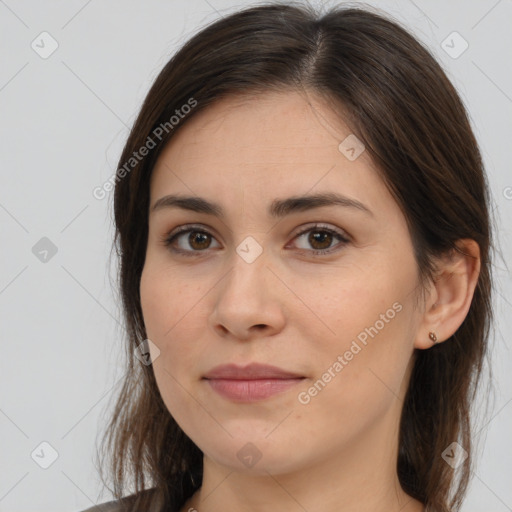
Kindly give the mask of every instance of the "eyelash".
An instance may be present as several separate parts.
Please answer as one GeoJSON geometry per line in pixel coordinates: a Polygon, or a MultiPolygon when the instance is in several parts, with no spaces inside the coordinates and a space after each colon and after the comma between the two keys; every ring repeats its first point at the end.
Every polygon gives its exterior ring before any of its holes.
{"type": "MultiPolygon", "coordinates": [[[[339,251],[345,245],[350,242],[347,236],[338,231],[320,224],[316,224],[294,235],[294,240],[309,232],[314,232],[327,233],[336,237],[340,240],[339,246],[336,250],[332,248],[320,250],[310,250],[300,249],[300,251],[317,256],[324,256],[339,251]]],[[[163,238],[164,245],[169,248],[172,252],[184,255],[188,257],[198,257],[208,250],[193,250],[192,251],[173,248],[172,245],[176,239],[184,234],[192,232],[213,236],[210,232],[199,227],[191,225],[185,225],[163,238]]]]}

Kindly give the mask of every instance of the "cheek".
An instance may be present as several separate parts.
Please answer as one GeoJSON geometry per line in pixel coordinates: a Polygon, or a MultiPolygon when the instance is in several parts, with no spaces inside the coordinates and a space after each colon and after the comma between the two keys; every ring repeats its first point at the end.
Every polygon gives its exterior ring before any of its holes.
{"type": "Polygon", "coordinates": [[[401,284],[377,279],[371,272],[352,268],[341,270],[335,279],[294,279],[294,294],[300,298],[304,297],[303,303],[307,308],[298,303],[295,312],[292,308],[289,312],[292,324],[300,325],[307,333],[302,339],[314,341],[317,351],[320,347],[329,348],[335,351],[348,347],[350,341],[360,335],[360,341],[364,342],[370,335],[367,330],[375,331],[373,327],[376,322],[378,332],[389,331],[389,327],[400,315],[392,305],[402,300],[401,284]],[[380,315],[384,315],[383,321],[380,315]]]}
{"type": "Polygon", "coordinates": [[[141,305],[147,336],[160,350],[159,356],[153,361],[152,366],[160,393],[167,408],[182,429],[190,429],[187,419],[196,417],[201,414],[196,401],[190,399],[190,395],[186,390],[189,386],[187,381],[196,369],[195,362],[200,358],[199,347],[189,341],[199,338],[198,333],[190,332],[185,335],[186,328],[197,326],[198,332],[202,330],[195,322],[189,323],[191,313],[197,314],[200,303],[193,309],[197,292],[194,287],[184,285],[174,277],[175,273],[151,264],[151,260],[146,262],[141,276],[140,287],[141,305]]]}
{"type": "Polygon", "coordinates": [[[380,319],[380,313],[385,315],[389,308],[381,308],[378,300],[372,303],[354,304],[355,308],[340,320],[335,328],[337,333],[335,340],[320,339],[315,351],[321,353],[314,376],[296,398],[300,405],[299,413],[305,424],[315,425],[312,429],[321,428],[325,437],[343,443],[358,436],[373,424],[388,413],[390,409],[399,407],[400,401],[396,399],[401,396],[403,391],[405,372],[412,353],[411,345],[407,342],[409,323],[405,306],[398,313],[392,308],[392,313],[388,313],[388,323],[380,319]]]}
{"type": "Polygon", "coordinates": [[[150,261],[144,267],[141,277],[140,285],[141,305],[147,337],[159,347],[160,355],[154,365],[155,375],[170,381],[166,383],[165,389],[174,386],[171,375],[180,381],[186,376],[192,376],[197,371],[195,363],[200,360],[202,351],[201,341],[204,336],[204,327],[206,322],[205,303],[200,300],[206,294],[202,288],[192,284],[184,275],[173,270],[154,265],[150,261]]]}
{"type": "Polygon", "coordinates": [[[141,275],[140,286],[141,307],[148,337],[152,337],[163,342],[170,338],[175,330],[186,318],[191,312],[197,292],[194,287],[186,284],[177,272],[154,263],[149,259],[146,263],[141,275]]]}
{"type": "MultiPolygon", "coordinates": [[[[326,282],[319,292],[308,295],[308,315],[296,316],[294,321],[300,326],[301,338],[308,343],[308,355],[314,356],[315,378],[320,380],[318,387],[327,403],[345,403],[349,407],[359,408],[356,404],[374,400],[371,395],[377,399],[380,390],[391,399],[394,393],[399,393],[405,369],[413,351],[413,323],[411,319],[414,315],[412,287],[416,279],[414,263],[397,267],[379,268],[364,265],[341,270],[339,279],[326,282]],[[331,391],[326,393],[328,387],[331,391]]],[[[312,290],[311,283],[303,282],[303,294],[308,288],[312,290]]]]}

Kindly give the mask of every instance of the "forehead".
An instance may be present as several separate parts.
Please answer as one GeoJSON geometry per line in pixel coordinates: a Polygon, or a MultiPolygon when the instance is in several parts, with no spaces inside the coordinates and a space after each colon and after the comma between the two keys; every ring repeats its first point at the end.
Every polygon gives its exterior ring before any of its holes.
{"type": "Polygon", "coordinates": [[[223,159],[246,160],[252,157],[258,159],[265,158],[267,164],[272,163],[272,157],[276,163],[296,162],[304,162],[313,147],[331,149],[331,153],[324,156],[329,159],[336,155],[337,145],[351,132],[340,117],[319,97],[292,92],[272,92],[253,95],[239,95],[222,99],[197,114],[184,124],[170,142],[165,150],[171,150],[175,156],[182,153],[189,159],[214,158],[221,155],[223,159]]]}
{"type": "Polygon", "coordinates": [[[338,147],[351,133],[350,129],[326,101],[316,96],[281,92],[245,96],[227,97],[199,112],[183,124],[161,153],[153,171],[151,182],[152,203],[160,194],[177,192],[206,196],[216,195],[219,200],[230,201],[234,194],[243,194],[246,202],[314,192],[337,191],[357,198],[361,201],[372,202],[384,193],[385,188],[366,150],[357,159],[350,161],[338,147]]]}

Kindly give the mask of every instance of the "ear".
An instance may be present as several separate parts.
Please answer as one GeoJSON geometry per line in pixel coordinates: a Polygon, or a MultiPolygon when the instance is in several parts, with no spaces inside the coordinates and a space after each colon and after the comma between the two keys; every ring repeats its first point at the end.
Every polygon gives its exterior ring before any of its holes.
{"type": "Polygon", "coordinates": [[[460,251],[453,250],[437,260],[437,270],[425,302],[425,308],[422,319],[418,326],[414,347],[420,349],[430,349],[434,344],[428,333],[433,332],[437,337],[437,343],[443,342],[452,336],[458,329],[466,317],[469,310],[480,271],[480,249],[476,241],[469,239],[460,239],[456,244],[460,251]]]}

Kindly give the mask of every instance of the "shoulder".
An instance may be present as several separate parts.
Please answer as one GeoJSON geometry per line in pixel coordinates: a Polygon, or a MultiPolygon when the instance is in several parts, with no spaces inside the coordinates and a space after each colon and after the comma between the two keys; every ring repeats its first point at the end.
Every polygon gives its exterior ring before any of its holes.
{"type": "MultiPolygon", "coordinates": [[[[155,489],[147,489],[137,494],[133,494],[122,498],[118,500],[109,501],[101,504],[97,504],[90,507],[79,512],[130,512],[130,508],[137,500],[139,498],[144,495],[148,495],[153,496],[155,489]]],[[[157,512],[157,508],[152,506],[148,512],[157,512]]]]}
{"type": "Polygon", "coordinates": [[[80,512],[123,512],[127,509],[120,501],[116,500],[115,501],[111,501],[101,504],[94,505],[91,507],[83,510],[80,512]]]}

